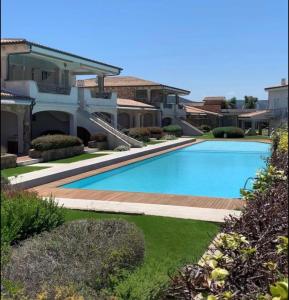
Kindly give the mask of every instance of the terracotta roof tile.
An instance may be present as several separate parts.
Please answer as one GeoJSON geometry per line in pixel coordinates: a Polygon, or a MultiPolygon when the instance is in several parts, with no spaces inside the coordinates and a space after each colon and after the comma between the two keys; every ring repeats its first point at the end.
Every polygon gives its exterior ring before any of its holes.
{"type": "Polygon", "coordinates": [[[155,106],[144,103],[137,101],[129,99],[117,98],[117,105],[122,106],[130,106],[135,107],[152,108],[156,108],[155,106]]]}
{"type": "MultiPolygon", "coordinates": [[[[143,86],[159,86],[165,88],[176,90],[183,94],[188,94],[191,92],[189,91],[178,88],[173,87],[156,82],[146,80],[131,76],[108,76],[104,78],[104,86],[109,87],[122,87],[143,86]]],[[[77,82],[77,86],[82,87],[96,87],[98,84],[95,78],[91,78],[93,79],[78,80],[77,82]]]]}
{"type": "Polygon", "coordinates": [[[185,106],[185,109],[187,113],[194,115],[200,115],[204,114],[209,115],[207,114],[218,116],[222,116],[221,114],[214,112],[201,109],[191,106],[185,106]]]}
{"type": "Polygon", "coordinates": [[[258,111],[252,112],[240,114],[239,117],[244,118],[251,118],[265,116],[271,111],[268,110],[262,110],[258,111]]]}
{"type": "Polygon", "coordinates": [[[220,101],[225,101],[226,99],[226,97],[222,96],[208,96],[204,98],[203,101],[217,101],[215,100],[220,101]]]}
{"type": "Polygon", "coordinates": [[[1,88],[1,99],[12,99],[33,100],[33,98],[26,96],[20,95],[6,89],[1,88]]]}

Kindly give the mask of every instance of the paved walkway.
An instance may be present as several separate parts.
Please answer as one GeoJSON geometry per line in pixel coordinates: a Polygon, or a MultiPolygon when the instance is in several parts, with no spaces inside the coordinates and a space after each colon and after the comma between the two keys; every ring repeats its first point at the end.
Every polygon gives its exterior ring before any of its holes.
{"type": "Polygon", "coordinates": [[[218,222],[224,222],[224,218],[230,215],[240,216],[241,211],[221,209],[200,208],[196,207],[188,207],[172,205],[165,205],[151,204],[137,203],[109,201],[91,200],[78,199],[60,198],[56,198],[55,200],[66,208],[104,212],[122,213],[141,214],[157,216],[169,217],[198,220],[218,222]]]}

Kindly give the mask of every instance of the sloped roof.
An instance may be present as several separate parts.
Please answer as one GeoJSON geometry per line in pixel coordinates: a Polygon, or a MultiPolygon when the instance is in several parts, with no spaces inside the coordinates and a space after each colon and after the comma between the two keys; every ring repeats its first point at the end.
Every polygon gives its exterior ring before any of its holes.
{"type": "Polygon", "coordinates": [[[143,108],[156,108],[155,106],[144,103],[137,101],[129,99],[117,98],[117,105],[122,106],[127,106],[143,108]]]}
{"type": "Polygon", "coordinates": [[[203,114],[209,115],[222,116],[221,114],[214,112],[201,109],[191,106],[185,106],[185,109],[188,114],[197,115],[205,115],[203,114]]]}
{"type": "Polygon", "coordinates": [[[263,118],[269,117],[269,112],[271,111],[267,110],[261,110],[259,111],[252,112],[241,114],[240,113],[239,118],[254,118],[252,119],[257,118],[255,119],[259,118],[261,118],[265,117],[263,118]]]}
{"type": "MultiPolygon", "coordinates": [[[[131,76],[108,76],[104,78],[104,86],[111,87],[126,87],[147,86],[159,86],[165,88],[172,89],[178,91],[183,94],[188,94],[191,92],[190,91],[170,86],[166,85],[156,82],[139,78],[131,76]]],[[[95,78],[90,78],[92,79],[78,80],[77,82],[77,86],[82,87],[96,87],[98,84],[95,78]]]]}
{"type": "Polygon", "coordinates": [[[225,101],[226,99],[226,97],[222,96],[206,96],[208,97],[204,97],[203,101],[225,101]]]}
{"type": "Polygon", "coordinates": [[[273,86],[265,88],[265,91],[272,89],[283,88],[287,88],[288,90],[288,84],[284,84],[286,85],[281,85],[273,86]]]}
{"type": "Polygon", "coordinates": [[[1,99],[15,99],[19,100],[17,99],[28,100],[34,100],[33,98],[26,96],[20,95],[6,89],[1,88],[1,99]]]}
{"type": "Polygon", "coordinates": [[[75,57],[76,58],[82,59],[105,66],[115,68],[119,70],[119,72],[123,69],[119,67],[118,67],[108,64],[94,60],[82,57],[83,56],[79,56],[72,53],[67,52],[57,49],[46,46],[41,44],[26,40],[27,39],[21,38],[1,38],[1,45],[18,44],[26,44],[30,46],[36,46],[50,50],[63,54],[75,57]]]}

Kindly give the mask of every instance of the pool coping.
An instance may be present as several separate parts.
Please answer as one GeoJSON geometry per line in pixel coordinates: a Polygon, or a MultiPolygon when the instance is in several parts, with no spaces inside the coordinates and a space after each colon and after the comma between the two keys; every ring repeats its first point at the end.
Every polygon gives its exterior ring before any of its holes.
{"type": "Polygon", "coordinates": [[[128,151],[122,152],[118,152],[96,158],[89,159],[67,164],[58,164],[47,169],[22,174],[18,176],[9,177],[10,183],[17,188],[27,189],[72,176],[86,172],[118,163],[150,154],[158,153],[164,150],[174,149],[177,146],[187,145],[196,142],[204,142],[196,140],[196,138],[180,138],[177,140],[169,141],[159,144],[147,146],[143,148],[133,148],[128,151]]]}
{"type": "Polygon", "coordinates": [[[105,172],[140,161],[154,157],[180,149],[195,144],[204,142],[204,140],[197,140],[192,142],[181,145],[176,145],[167,149],[163,149],[159,151],[114,163],[94,170],[53,181],[30,189],[39,193],[41,196],[46,197],[52,195],[57,198],[79,199],[86,200],[96,200],[112,202],[124,202],[150,204],[165,205],[170,205],[187,207],[219,209],[232,210],[241,209],[245,204],[244,200],[237,199],[213,197],[197,196],[181,195],[163,194],[151,193],[131,192],[111,191],[74,189],[61,187],[62,185],[91,176],[105,172]]]}

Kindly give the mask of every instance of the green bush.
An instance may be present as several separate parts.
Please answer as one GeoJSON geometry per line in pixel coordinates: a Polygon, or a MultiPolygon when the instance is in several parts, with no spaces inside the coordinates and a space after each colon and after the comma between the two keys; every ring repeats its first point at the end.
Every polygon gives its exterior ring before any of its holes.
{"type": "Polygon", "coordinates": [[[56,135],[48,135],[39,137],[33,140],[32,139],[31,146],[36,150],[42,151],[54,149],[65,148],[74,146],[78,146],[83,144],[82,140],[75,136],[64,135],[58,134],[54,134],[56,135]]]}
{"type": "Polygon", "coordinates": [[[90,141],[103,142],[107,141],[107,136],[105,134],[101,133],[97,133],[92,135],[91,134],[90,141]]]}
{"type": "Polygon", "coordinates": [[[144,258],[144,238],[142,233],[134,224],[119,220],[104,220],[100,221],[92,220],[80,220],[64,224],[50,232],[44,232],[29,239],[23,242],[21,246],[13,249],[9,263],[3,269],[3,279],[22,284],[27,294],[33,299],[35,299],[35,295],[41,291],[44,285],[49,296],[52,289],[60,283],[64,286],[75,285],[77,292],[89,289],[92,291],[92,296],[84,299],[96,299],[94,292],[100,292],[105,289],[109,289],[131,270],[142,263],[144,258]]]}
{"type": "Polygon", "coordinates": [[[131,137],[137,140],[145,142],[148,142],[150,137],[150,130],[149,132],[148,128],[137,127],[135,128],[130,128],[128,134],[131,137]]]}
{"type": "Polygon", "coordinates": [[[212,132],[215,138],[224,138],[226,135],[227,137],[228,138],[243,138],[244,136],[244,132],[241,128],[235,127],[219,127],[214,129],[213,128],[212,132]]]}
{"type": "Polygon", "coordinates": [[[163,130],[165,133],[172,134],[178,137],[182,135],[182,130],[181,126],[177,125],[170,125],[163,127],[163,130]]]}
{"type": "Polygon", "coordinates": [[[210,132],[212,128],[211,127],[211,126],[204,124],[200,126],[200,129],[204,132],[210,132]]]}
{"type": "Polygon", "coordinates": [[[51,199],[44,201],[36,193],[25,191],[12,191],[11,189],[1,193],[1,244],[13,244],[19,241],[27,238],[35,234],[37,234],[43,231],[48,231],[64,223],[64,213],[62,208],[61,208],[51,199]]]}

